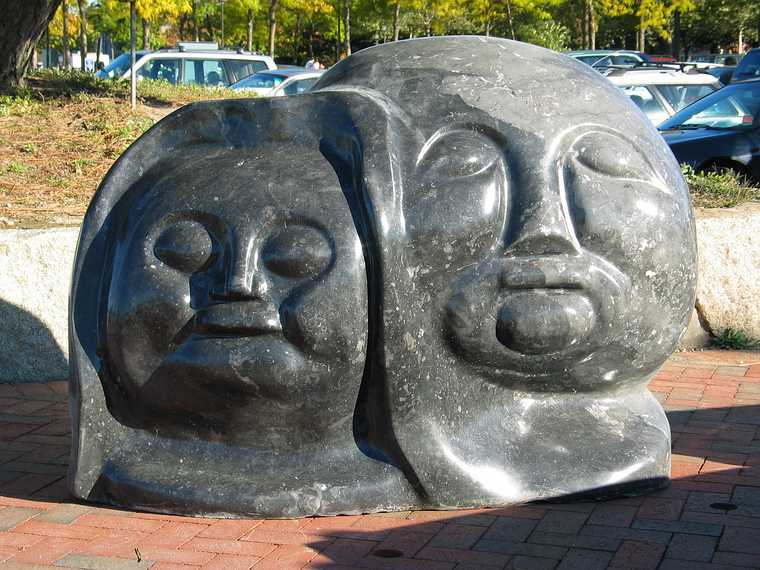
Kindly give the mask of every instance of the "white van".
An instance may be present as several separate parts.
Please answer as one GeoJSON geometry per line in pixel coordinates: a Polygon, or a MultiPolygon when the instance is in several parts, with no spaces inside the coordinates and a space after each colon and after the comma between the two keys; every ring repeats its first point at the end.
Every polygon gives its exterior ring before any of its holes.
{"type": "MultiPolygon", "coordinates": [[[[161,80],[174,84],[192,84],[213,87],[228,86],[259,71],[278,68],[271,57],[242,51],[219,50],[215,42],[180,42],[176,48],[153,51],[138,51],[136,55],[136,75],[138,80],[144,79],[161,80]]],[[[117,57],[107,66],[95,74],[102,79],[129,79],[131,58],[130,53],[124,53],[117,57]]]]}

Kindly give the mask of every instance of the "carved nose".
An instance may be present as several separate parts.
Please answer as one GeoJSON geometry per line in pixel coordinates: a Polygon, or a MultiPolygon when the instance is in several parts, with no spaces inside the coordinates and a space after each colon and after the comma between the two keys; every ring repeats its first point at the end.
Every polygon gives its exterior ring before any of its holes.
{"type": "Polygon", "coordinates": [[[225,247],[223,279],[219,280],[211,293],[212,298],[220,300],[245,300],[262,299],[267,291],[267,283],[261,274],[256,271],[256,261],[253,249],[253,240],[246,236],[234,236],[225,247]]]}
{"type": "Polygon", "coordinates": [[[575,254],[581,251],[569,214],[569,209],[562,194],[556,188],[556,183],[543,184],[527,188],[523,196],[524,206],[508,240],[505,253],[514,256],[525,256],[575,254]]]}

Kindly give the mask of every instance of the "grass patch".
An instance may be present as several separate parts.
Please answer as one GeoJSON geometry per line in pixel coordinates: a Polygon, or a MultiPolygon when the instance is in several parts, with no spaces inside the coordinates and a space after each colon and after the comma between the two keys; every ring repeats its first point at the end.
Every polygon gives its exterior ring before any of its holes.
{"type": "Polygon", "coordinates": [[[760,348],[760,340],[755,339],[743,331],[730,328],[727,328],[719,333],[714,340],[715,344],[720,348],[734,350],[750,350],[760,348]]]}
{"type": "MultiPolygon", "coordinates": [[[[44,69],[33,72],[27,79],[27,86],[15,96],[25,100],[39,99],[44,100],[93,96],[114,98],[129,101],[130,95],[130,82],[122,80],[102,80],[91,74],[75,70],[67,70],[44,69]]],[[[137,83],[137,97],[141,102],[177,106],[197,101],[238,98],[251,98],[251,94],[226,88],[212,88],[196,85],[173,85],[165,81],[158,81],[143,79],[137,83]]]]}
{"type": "Polygon", "coordinates": [[[6,169],[8,173],[19,175],[23,175],[28,172],[29,168],[26,164],[16,161],[12,161],[8,163],[6,169]]]}
{"type": "Polygon", "coordinates": [[[719,172],[697,173],[690,167],[682,164],[682,171],[688,185],[695,206],[706,208],[715,208],[732,207],[745,202],[760,201],[760,188],[754,186],[743,176],[731,170],[719,172]]]}

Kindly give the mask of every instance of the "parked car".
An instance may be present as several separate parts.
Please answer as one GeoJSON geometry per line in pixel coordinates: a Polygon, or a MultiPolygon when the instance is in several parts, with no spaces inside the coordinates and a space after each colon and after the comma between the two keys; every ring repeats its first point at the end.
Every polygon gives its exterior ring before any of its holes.
{"type": "Polygon", "coordinates": [[[727,54],[704,54],[698,54],[692,57],[689,61],[692,62],[704,64],[718,65],[722,66],[735,65],[743,58],[742,54],[735,54],[731,53],[727,54]]]}
{"type": "Polygon", "coordinates": [[[754,48],[745,54],[744,56],[738,64],[731,78],[731,82],[741,81],[760,77],[760,48],[754,48]]]}
{"type": "Polygon", "coordinates": [[[594,67],[618,66],[621,67],[633,67],[642,63],[647,63],[651,62],[650,58],[646,53],[626,50],[584,50],[582,51],[575,51],[565,52],[566,55],[594,67]]]}
{"type": "Polygon", "coordinates": [[[721,83],[710,74],[698,72],[687,73],[668,68],[643,67],[631,69],[615,69],[608,72],[606,77],[632,99],[635,104],[644,112],[653,124],[657,125],[693,102],[721,88],[721,83]]]}
{"type": "MultiPolygon", "coordinates": [[[[135,68],[138,80],[143,79],[163,80],[173,84],[193,84],[214,87],[230,85],[261,70],[276,69],[275,61],[268,56],[259,55],[240,51],[219,50],[214,42],[180,42],[176,48],[137,52],[135,68]]],[[[96,74],[101,79],[130,79],[131,57],[129,53],[123,53],[96,74]]]]}
{"type": "Polygon", "coordinates": [[[760,183],[760,78],[726,86],[685,108],[660,125],[659,129],[679,162],[688,164],[698,171],[706,171],[730,168],[748,176],[760,183]]]}
{"type": "Polygon", "coordinates": [[[231,88],[237,90],[248,90],[260,96],[283,96],[299,94],[310,90],[324,71],[313,71],[300,68],[288,68],[284,69],[262,71],[248,77],[232,85],[231,88]]]}
{"type": "Polygon", "coordinates": [[[728,85],[732,78],[733,74],[736,69],[736,66],[721,66],[715,65],[708,68],[703,69],[703,71],[712,75],[718,79],[723,85],[728,85]]]}

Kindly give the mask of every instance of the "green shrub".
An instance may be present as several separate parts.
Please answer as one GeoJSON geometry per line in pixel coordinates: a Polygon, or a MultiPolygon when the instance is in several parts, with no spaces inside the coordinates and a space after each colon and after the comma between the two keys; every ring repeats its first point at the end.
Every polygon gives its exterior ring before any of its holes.
{"type": "Polygon", "coordinates": [[[726,328],[718,334],[714,340],[715,344],[721,348],[735,350],[744,350],[760,348],[760,340],[755,339],[743,331],[730,328],[726,328]]]}
{"type": "Polygon", "coordinates": [[[697,173],[689,165],[682,165],[682,171],[688,185],[695,206],[707,208],[730,207],[746,202],[760,201],[760,188],[751,185],[745,177],[730,169],[718,172],[697,173]]]}

